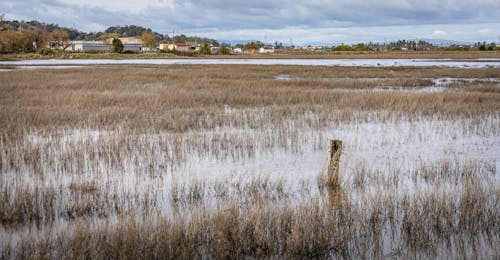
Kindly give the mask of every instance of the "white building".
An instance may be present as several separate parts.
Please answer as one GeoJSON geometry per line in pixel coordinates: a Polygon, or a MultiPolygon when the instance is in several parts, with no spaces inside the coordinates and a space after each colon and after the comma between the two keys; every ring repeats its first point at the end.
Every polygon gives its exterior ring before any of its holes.
{"type": "Polygon", "coordinates": [[[186,43],[174,43],[168,44],[164,43],[159,45],[159,49],[162,50],[166,50],[173,51],[175,50],[181,52],[188,52],[193,51],[197,48],[196,47],[186,43]]]}
{"type": "Polygon", "coordinates": [[[265,48],[263,47],[259,49],[259,53],[274,53],[275,49],[274,51],[274,47],[270,48],[265,48]]]}
{"type": "Polygon", "coordinates": [[[124,48],[123,51],[140,52],[141,50],[141,44],[124,44],[124,48]]]}
{"type": "Polygon", "coordinates": [[[66,50],[71,51],[79,51],[77,52],[84,51],[92,50],[97,51],[111,51],[112,48],[110,44],[107,44],[101,41],[72,41],[71,45],[70,46],[66,48],[66,50]]]}
{"type": "MultiPolygon", "coordinates": [[[[65,49],[68,51],[74,51],[79,52],[88,51],[92,50],[93,51],[107,52],[112,51],[112,44],[107,43],[100,41],[73,41],[70,46],[65,49]]],[[[125,42],[123,51],[126,51],[137,52],[141,51],[141,44],[139,43],[126,43],[125,42]]]]}

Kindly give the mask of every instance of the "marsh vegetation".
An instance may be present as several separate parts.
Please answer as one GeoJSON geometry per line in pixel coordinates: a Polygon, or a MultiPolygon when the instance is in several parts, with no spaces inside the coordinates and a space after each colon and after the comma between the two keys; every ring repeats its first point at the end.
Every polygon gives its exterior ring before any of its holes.
{"type": "Polygon", "coordinates": [[[494,259],[499,257],[500,180],[498,176],[500,147],[500,68],[467,69],[426,67],[422,68],[400,67],[381,68],[225,65],[198,65],[134,66],[122,65],[56,70],[0,71],[0,259],[50,258],[143,258],[148,259],[223,258],[471,258],[494,259]],[[328,139],[343,139],[338,185],[328,185],[326,173],[328,139]],[[457,78],[439,86],[439,91],[420,91],[435,86],[444,78],[457,78]]]}

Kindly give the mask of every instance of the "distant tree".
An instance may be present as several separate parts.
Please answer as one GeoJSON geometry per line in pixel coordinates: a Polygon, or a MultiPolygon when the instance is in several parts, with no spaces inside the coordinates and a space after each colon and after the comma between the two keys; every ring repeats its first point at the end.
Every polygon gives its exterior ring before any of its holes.
{"type": "Polygon", "coordinates": [[[211,53],[211,49],[209,44],[207,43],[206,43],[202,45],[198,52],[201,54],[206,55],[210,55],[211,53]]]}
{"type": "Polygon", "coordinates": [[[157,44],[157,40],[156,35],[150,32],[144,32],[141,36],[140,38],[142,42],[142,45],[145,47],[152,49],[156,48],[157,44]]]}
{"type": "Polygon", "coordinates": [[[221,55],[229,55],[230,53],[229,49],[228,47],[224,45],[224,46],[221,47],[218,54],[221,55]]]}
{"type": "Polygon", "coordinates": [[[259,42],[249,42],[248,44],[247,42],[246,48],[250,50],[256,50],[260,49],[263,45],[259,42]]]}
{"type": "Polygon", "coordinates": [[[44,48],[47,41],[47,32],[40,30],[25,29],[19,32],[18,42],[19,40],[20,49],[25,52],[33,52],[37,50],[39,48],[44,48]]]}
{"type": "Polygon", "coordinates": [[[40,30],[24,29],[20,31],[16,31],[8,29],[6,30],[0,31],[0,50],[10,52],[34,52],[39,47],[44,47],[46,40],[46,32],[40,30]]]}
{"type": "Polygon", "coordinates": [[[70,44],[69,34],[65,31],[60,29],[57,29],[49,33],[49,43],[51,48],[59,49],[64,51],[70,44]]]}
{"type": "Polygon", "coordinates": [[[479,50],[482,51],[486,51],[486,47],[485,44],[481,44],[479,47],[479,50]]]}
{"type": "Polygon", "coordinates": [[[9,29],[1,31],[0,32],[0,48],[2,51],[9,52],[15,52],[19,51],[19,33],[13,30],[9,29]]]}
{"type": "Polygon", "coordinates": [[[177,43],[186,43],[188,41],[188,37],[186,35],[182,34],[183,35],[177,35],[172,38],[173,41],[177,43]]]}
{"type": "Polygon", "coordinates": [[[124,47],[124,46],[121,40],[117,38],[114,38],[112,42],[113,50],[113,51],[117,53],[121,53],[123,51],[124,47]]]}
{"type": "Polygon", "coordinates": [[[352,51],[353,49],[352,47],[342,44],[340,45],[333,48],[332,47],[332,51],[352,51]]]}
{"type": "Polygon", "coordinates": [[[283,48],[283,43],[281,42],[275,41],[274,46],[275,49],[279,49],[283,48]]]}
{"type": "Polygon", "coordinates": [[[362,43],[358,43],[354,48],[354,50],[359,51],[371,51],[372,49],[364,44],[362,43]]]}
{"type": "Polygon", "coordinates": [[[133,25],[125,26],[114,26],[110,27],[105,30],[105,33],[116,33],[121,37],[133,37],[142,35],[145,32],[152,32],[152,30],[151,29],[133,25]]]}

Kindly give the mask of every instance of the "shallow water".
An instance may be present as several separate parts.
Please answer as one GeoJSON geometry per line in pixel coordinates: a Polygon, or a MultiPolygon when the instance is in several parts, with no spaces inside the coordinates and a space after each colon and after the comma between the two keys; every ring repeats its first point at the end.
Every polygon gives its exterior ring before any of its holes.
{"type": "Polygon", "coordinates": [[[202,65],[221,64],[266,65],[293,65],[316,66],[346,66],[369,67],[413,66],[420,67],[430,66],[443,67],[469,68],[500,67],[500,59],[474,59],[466,60],[462,59],[458,60],[448,59],[123,59],[119,60],[111,59],[94,59],[64,60],[58,59],[56,60],[33,60],[11,61],[1,61],[0,65],[27,66],[43,65],[47,66],[56,65],[112,65],[117,64],[140,65],[161,65],[184,64],[198,64],[202,65]]]}

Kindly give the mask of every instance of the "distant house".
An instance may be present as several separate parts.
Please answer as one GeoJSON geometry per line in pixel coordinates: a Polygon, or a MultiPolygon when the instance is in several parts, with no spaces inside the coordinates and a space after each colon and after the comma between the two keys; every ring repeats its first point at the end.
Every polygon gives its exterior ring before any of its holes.
{"type": "Polygon", "coordinates": [[[136,52],[140,52],[141,50],[141,44],[133,43],[126,43],[128,44],[124,44],[124,48],[123,51],[136,52]]]}
{"type": "Polygon", "coordinates": [[[142,45],[142,43],[143,43],[141,39],[134,37],[119,37],[118,39],[124,44],[137,44],[142,45]]]}
{"type": "Polygon", "coordinates": [[[259,49],[259,53],[273,53],[275,52],[274,47],[270,48],[269,47],[267,48],[262,47],[259,49]]]}
{"type": "Polygon", "coordinates": [[[171,45],[166,43],[163,43],[159,44],[159,49],[162,50],[168,50],[168,46],[171,45]]]}
{"type": "MultiPolygon", "coordinates": [[[[118,39],[124,44],[142,44],[142,40],[136,37],[119,37],[118,39]]],[[[115,39],[111,37],[110,38],[106,38],[104,41],[105,43],[112,44],[112,41],[115,39]]]]}
{"type": "Polygon", "coordinates": [[[218,54],[220,51],[220,47],[211,47],[211,54],[218,54]]]}
{"type": "MultiPolygon", "coordinates": [[[[123,51],[134,52],[140,52],[142,49],[142,40],[136,37],[119,37],[118,39],[123,43],[124,47],[123,51]]],[[[106,44],[111,45],[113,40],[113,38],[108,38],[102,42],[104,42],[106,44]]]]}
{"type": "MultiPolygon", "coordinates": [[[[94,51],[105,52],[112,51],[112,44],[108,43],[105,41],[72,41],[70,45],[65,49],[68,51],[82,52],[85,51],[94,51]]],[[[141,44],[135,43],[125,43],[123,51],[138,52],[141,50],[141,44]]]]}
{"type": "Polygon", "coordinates": [[[91,51],[111,51],[112,47],[111,44],[108,44],[101,41],[72,41],[70,45],[66,49],[66,50],[71,51],[77,51],[77,52],[93,50],[91,51]]]}
{"type": "Polygon", "coordinates": [[[195,50],[195,47],[190,44],[184,43],[174,43],[170,44],[160,44],[159,48],[161,49],[159,50],[164,50],[184,52],[189,52],[195,50]]]}

